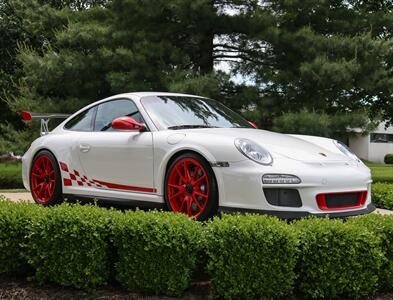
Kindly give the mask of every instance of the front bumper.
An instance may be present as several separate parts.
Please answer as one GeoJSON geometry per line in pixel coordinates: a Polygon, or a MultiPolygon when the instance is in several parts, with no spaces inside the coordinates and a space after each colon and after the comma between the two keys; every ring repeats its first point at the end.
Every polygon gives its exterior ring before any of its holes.
{"type": "Polygon", "coordinates": [[[238,211],[262,213],[279,216],[285,218],[298,218],[311,215],[341,217],[364,214],[371,212],[376,208],[371,204],[371,177],[370,170],[362,164],[341,162],[317,163],[308,163],[284,158],[275,160],[273,166],[263,166],[249,160],[233,163],[228,167],[214,167],[219,189],[219,206],[221,211],[229,212],[238,211]],[[319,208],[316,198],[317,194],[328,193],[341,193],[361,191],[368,191],[366,200],[362,206],[353,208],[332,210],[327,211],[319,208]],[[295,189],[300,193],[301,207],[290,207],[271,205],[266,199],[263,190],[265,188],[295,189]],[[290,174],[301,178],[301,184],[262,184],[262,178],[263,174],[290,174]]]}

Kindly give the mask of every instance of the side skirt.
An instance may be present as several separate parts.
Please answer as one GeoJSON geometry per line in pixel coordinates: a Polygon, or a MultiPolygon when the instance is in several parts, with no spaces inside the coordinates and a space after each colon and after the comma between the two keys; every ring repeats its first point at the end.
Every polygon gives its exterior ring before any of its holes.
{"type": "Polygon", "coordinates": [[[63,198],[73,201],[77,201],[79,200],[91,202],[97,201],[100,203],[111,205],[121,206],[134,207],[152,209],[162,209],[164,208],[164,204],[155,202],[135,200],[124,199],[104,197],[97,196],[93,196],[69,194],[63,194],[63,198]]]}

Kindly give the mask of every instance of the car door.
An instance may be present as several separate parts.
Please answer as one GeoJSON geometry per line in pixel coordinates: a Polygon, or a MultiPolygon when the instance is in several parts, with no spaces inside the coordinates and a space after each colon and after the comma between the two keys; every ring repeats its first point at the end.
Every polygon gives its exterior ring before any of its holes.
{"type": "Polygon", "coordinates": [[[155,193],[153,178],[153,150],[152,133],[147,130],[142,132],[138,131],[117,131],[111,128],[111,122],[116,118],[123,116],[130,116],[140,123],[145,123],[137,107],[133,101],[129,99],[117,99],[101,103],[97,107],[93,132],[87,132],[81,133],[78,141],[80,161],[85,173],[89,179],[94,182],[96,187],[103,189],[116,190],[131,192],[136,192],[155,193]]]}

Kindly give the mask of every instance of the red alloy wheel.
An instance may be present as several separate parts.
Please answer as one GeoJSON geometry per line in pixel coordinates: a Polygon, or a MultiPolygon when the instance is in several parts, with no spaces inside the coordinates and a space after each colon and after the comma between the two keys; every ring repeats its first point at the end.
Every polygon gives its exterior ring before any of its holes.
{"type": "Polygon", "coordinates": [[[56,182],[56,173],[52,162],[50,158],[46,156],[40,156],[34,163],[31,170],[31,177],[32,191],[36,200],[41,203],[45,203],[49,202],[52,198],[54,194],[56,182]]]}
{"type": "Polygon", "coordinates": [[[171,169],[168,176],[167,186],[168,190],[168,198],[171,209],[175,212],[179,212],[186,213],[188,216],[197,218],[199,216],[204,212],[209,200],[209,180],[207,172],[200,162],[192,158],[183,158],[177,162],[171,169]]]}

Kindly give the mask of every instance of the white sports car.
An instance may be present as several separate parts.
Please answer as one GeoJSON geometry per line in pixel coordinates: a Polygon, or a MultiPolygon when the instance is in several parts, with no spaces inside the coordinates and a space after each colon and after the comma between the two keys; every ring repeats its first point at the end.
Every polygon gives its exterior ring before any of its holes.
{"type": "Polygon", "coordinates": [[[347,216],[369,213],[375,209],[371,202],[370,186],[372,181],[369,169],[343,144],[337,141],[322,137],[282,134],[256,129],[254,125],[216,101],[202,97],[182,94],[146,92],[121,94],[90,104],[72,115],[22,113],[23,120],[41,119],[42,136],[34,141],[23,157],[23,182],[37,203],[48,205],[58,203],[69,197],[132,201],[139,206],[164,207],[175,212],[181,212],[201,220],[207,219],[219,211],[249,211],[276,215],[285,218],[295,218],[311,215],[347,216]],[[50,133],[47,125],[50,118],[67,118],[50,133]]]}

